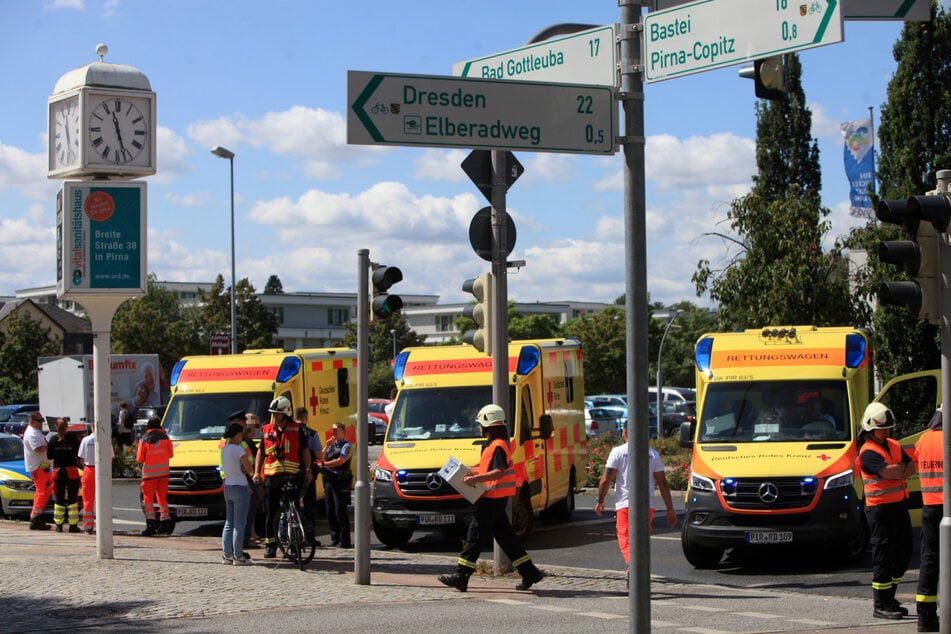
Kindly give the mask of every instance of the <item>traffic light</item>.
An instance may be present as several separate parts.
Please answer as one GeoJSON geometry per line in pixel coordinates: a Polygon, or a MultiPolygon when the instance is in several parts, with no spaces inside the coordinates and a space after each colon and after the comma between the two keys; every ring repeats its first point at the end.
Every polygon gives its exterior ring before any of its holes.
{"type": "Polygon", "coordinates": [[[462,287],[463,291],[471,293],[476,299],[476,303],[463,308],[463,315],[474,320],[478,327],[475,331],[466,331],[463,336],[463,341],[474,346],[479,351],[491,355],[491,339],[494,304],[493,299],[493,275],[488,272],[478,277],[465,280],[462,287]]]}
{"type": "Polygon", "coordinates": [[[372,276],[372,297],[370,321],[375,317],[382,320],[400,311],[403,306],[403,302],[400,296],[386,293],[389,288],[404,279],[400,268],[370,263],[373,269],[372,276]]]}
{"type": "Polygon", "coordinates": [[[783,55],[768,58],[754,60],[754,65],[741,68],[738,73],[741,77],[754,79],[755,84],[755,94],[758,98],[775,101],[783,100],[787,92],[787,86],[786,69],[783,55]]]}
{"type": "Polygon", "coordinates": [[[951,214],[951,204],[945,194],[913,196],[906,200],[881,200],[875,212],[880,221],[901,225],[911,239],[884,241],[879,245],[879,259],[883,262],[901,266],[914,281],[897,281],[883,282],[880,286],[878,296],[883,303],[905,306],[910,314],[936,325],[940,325],[940,296],[941,292],[939,244],[940,234],[946,232],[951,214]]]}

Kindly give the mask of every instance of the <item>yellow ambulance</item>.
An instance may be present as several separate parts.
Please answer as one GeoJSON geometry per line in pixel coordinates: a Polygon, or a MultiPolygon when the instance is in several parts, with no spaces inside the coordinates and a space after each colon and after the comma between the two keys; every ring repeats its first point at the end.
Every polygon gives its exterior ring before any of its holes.
{"type": "Polygon", "coordinates": [[[170,376],[171,397],[163,418],[163,426],[173,443],[174,456],[170,464],[168,499],[174,520],[219,520],[225,518],[222,481],[219,471],[219,442],[225,431],[229,414],[241,410],[257,414],[265,425],[269,420],[268,406],[275,397],[284,396],[290,400],[293,407],[305,406],[309,409],[308,425],[325,440],[333,423],[342,422],[355,429],[357,414],[356,382],[358,373],[356,351],[348,348],[306,349],[289,352],[278,350],[251,350],[235,355],[199,356],[186,357],[175,365],[170,376]]]}
{"type": "MultiPolygon", "coordinates": [[[[382,449],[376,465],[373,492],[372,521],[375,534],[382,543],[392,547],[405,546],[417,529],[462,527],[474,507],[437,474],[451,456],[467,466],[478,465],[483,444],[481,429],[474,419],[480,408],[492,401],[492,359],[469,345],[406,348],[398,355],[393,368],[398,392],[382,449]]],[[[574,508],[574,490],[585,469],[586,443],[583,410],[584,391],[581,344],[572,338],[510,342],[507,360],[510,405],[509,424],[517,483],[512,525],[522,538],[532,530],[534,511],[546,511],[559,518],[569,518],[574,508]]]]}
{"type": "Polygon", "coordinates": [[[716,567],[727,548],[758,548],[780,544],[796,547],[836,547],[841,554],[857,558],[866,548],[868,533],[863,511],[861,479],[854,473],[857,440],[862,414],[872,395],[871,347],[869,332],[857,328],[794,326],[702,335],[695,347],[697,402],[697,422],[682,426],[681,445],[692,446],[691,471],[681,538],[685,558],[696,568],[716,567]]]}

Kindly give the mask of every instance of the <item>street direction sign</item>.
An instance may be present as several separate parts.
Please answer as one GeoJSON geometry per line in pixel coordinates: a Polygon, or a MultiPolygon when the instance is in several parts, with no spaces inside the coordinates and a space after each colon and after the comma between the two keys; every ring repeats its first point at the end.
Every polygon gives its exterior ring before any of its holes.
{"type": "Polygon", "coordinates": [[[563,153],[614,154],[618,129],[618,109],[612,87],[400,74],[348,71],[348,95],[347,140],[348,144],[454,147],[563,153]]]}
{"type": "Polygon", "coordinates": [[[526,80],[616,86],[618,82],[615,29],[612,24],[591,29],[502,52],[453,64],[452,71],[455,76],[491,79],[526,80]]]}
{"type": "MultiPolygon", "coordinates": [[[[846,20],[889,20],[912,21],[930,21],[930,0],[841,0],[843,17],[846,20]]],[[[650,6],[651,11],[666,9],[691,2],[693,0],[653,0],[650,6]]]]}
{"type": "MultiPolygon", "coordinates": [[[[461,164],[463,170],[491,204],[492,201],[492,186],[493,176],[491,152],[484,150],[473,150],[461,164]]],[[[506,192],[525,170],[512,152],[504,152],[504,168],[505,186],[506,192]]]]}
{"type": "Polygon", "coordinates": [[[841,0],[813,0],[807,4],[798,0],[702,0],[660,11],[648,13],[643,20],[643,49],[644,81],[650,83],[749,61],[843,41],[841,0]]]}

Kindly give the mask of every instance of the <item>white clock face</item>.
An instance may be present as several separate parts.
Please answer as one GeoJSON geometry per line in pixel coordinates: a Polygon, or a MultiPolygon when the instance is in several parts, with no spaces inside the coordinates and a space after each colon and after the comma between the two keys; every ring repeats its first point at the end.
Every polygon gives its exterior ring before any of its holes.
{"type": "Polygon", "coordinates": [[[72,98],[52,105],[51,136],[50,142],[51,150],[51,168],[56,169],[77,164],[79,160],[80,146],[80,127],[78,99],[72,98]]]}
{"type": "Polygon", "coordinates": [[[132,100],[122,97],[110,97],[99,102],[89,115],[87,123],[87,132],[88,146],[93,154],[96,163],[122,165],[134,163],[146,148],[149,141],[149,123],[146,116],[132,100]]]}

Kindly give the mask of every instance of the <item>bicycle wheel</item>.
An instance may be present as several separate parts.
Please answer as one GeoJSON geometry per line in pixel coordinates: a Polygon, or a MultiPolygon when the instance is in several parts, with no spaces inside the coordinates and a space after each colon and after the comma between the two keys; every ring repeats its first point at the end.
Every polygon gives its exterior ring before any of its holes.
{"type": "Polygon", "coordinates": [[[287,513],[282,511],[278,522],[277,533],[277,539],[278,545],[283,557],[293,560],[292,551],[292,546],[290,538],[290,533],[288,529],[288,517],[287,513]]]}
{"type": "Polygon", "coordinates": [[[314,539],[307,539],[302,521],[302,517],[299,512],[296,516],[297,521],[294,528],[293,533],[299,543],[299,547],[297,551],[299,555],[297,563],[302,571],[306,565],[311,562],[315,554],[316,548],[316,544],[314,539]]]}

